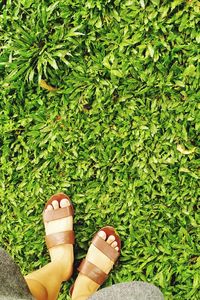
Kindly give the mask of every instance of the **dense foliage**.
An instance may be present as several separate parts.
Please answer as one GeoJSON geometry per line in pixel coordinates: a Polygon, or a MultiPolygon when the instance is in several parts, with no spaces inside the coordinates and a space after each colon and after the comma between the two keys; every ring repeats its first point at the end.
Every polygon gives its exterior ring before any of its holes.
{"type": "MultiPolygon", "coordinates": [[[[135,280],[149,281],[160,287],[166,299],[199,299],[200,274],[199,241],[199,222],[198,207],[200,167],[200,153],[199,52],[200,35],[199,28],[200,1],[190,0],[161,0],[67,0],[52,1],[36,0],[5,0],[0,2],[0,78],[1,88],[0,99],[1,185],[0,190],[1,244],[15,259],[24,274],[44,265],[49,259],[44,240],[44,232],[41,214],[46,200],[54,193],[62,191],[70,195],[75,207],[76,253],[76,265],[85,254],[92,236],[96,230],[107,224],[113,225],[121,236],[123,243],[121,259],[105,284],[135,280]],[[46,88],[42,88],[41,79],[46,82],[46,88]],[[51,91],[49,85],[56,88],[51,91]]],[[[70,283],[67,283],[59,299],[66,299],[70,283]]]]}

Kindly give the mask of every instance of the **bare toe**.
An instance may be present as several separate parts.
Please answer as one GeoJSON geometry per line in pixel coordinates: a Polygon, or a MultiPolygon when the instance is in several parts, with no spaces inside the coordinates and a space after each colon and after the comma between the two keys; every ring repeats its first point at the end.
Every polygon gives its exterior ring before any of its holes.
{"type": "Polygon", "coordinates": [[[70,201],[67,199],[65,198],[61,200],[60,203],[60,207],[63,207],[61,208],[65,207],[70,206],[70,201]]]}
{"type": "Polygon", "coordinates": [[[58,209],[59,208],[59,204],[57,200],[53,200],[52,203],[52,205],[54,209],[58,209]]]}
{"type": "Polygon", "coordinates": [[[105,240],[106,240],[106,233],[103,231],[99,231],[98,234],[98,236],[105,240]]]}
{"type": "Polygon", "coordinates": [[[43,215],[44,219],[44,223],[46,236],[50,236],[53,235],[55,240],[55,245],[54,243],[48,247],[51,259],[52,262],[56,262],[56,264],[59,269],[59,275],[62,281],[66,281],[71,275],[73,267],[74,256],[73,249],[73,245],[66,242],[61,243],[57,243],[57,236],[59,238],[59,234],[65,232],[73,232],[73,216],[70,212],[74,213],[72,209],[68,209],[70,205],[73,207],[67,196],[63,194],[59,193],[58,195],[53,195],[48,201],[45,207],[45,210],[43,215]],[[58,215],[61,210],[61,216],[58,215]],[[65,208],[63,210],[60,208],[65,208]]]}
{"type": "Polygon", "coordinates": [[[111,244],[111,248],[112,246],[113,248],[117,247],[117,242],[115,241],[111,244]]]}
{"type": "Polygon", "coordinates": [[[107,240],[107,243],[111,245],[113,241],[114,242],[115,241],[115,237],[112,235],[110,235],[107,240]]]}
{"type": "Polygon", "coordinates": [[[52,205],[48,205],[46,209],[47,210],[53,210],[53,209],[52,205]]]}
{"type": "Polygon", "coordinates": [[[119,247],[115,247],[115,250],[118,251],[119,251],[119,247]]]}

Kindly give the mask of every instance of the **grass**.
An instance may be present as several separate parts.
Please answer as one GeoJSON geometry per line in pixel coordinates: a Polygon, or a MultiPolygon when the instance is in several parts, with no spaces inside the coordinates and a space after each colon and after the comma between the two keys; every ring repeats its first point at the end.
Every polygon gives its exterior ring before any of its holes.
{"type": "MultiPolygon", "coordinates": [[[[198,19],[200,10],[199,1],[185,1],[181,0],[167,1],[153,0],[149,1],[75,0],[63,1],[25,0],[15,1],[5,0],[0,3],[0,75],[1,91],[0,96],[1,186],[0,190],[1,244],[14,258],[25,274],[43,265],[49,260],[43,237],[44,233],[41,214],[46,200],[54,193],[62,191],[70,195],[75,207],[76,255],[76,266],[86,252],[92,236],[97,229],[107,224],[115,226],[123,241],[121,259],[104,286],[126,281],[139,280],[147,281],[159,286],[167,299],[200,299],[199,216],[200,138],[199,45],[200,39],[198,19]],[[41,80],[46,81],[46,86],[41,84],[41,80]],[[56,88],[50,91],[49,85],[56,88]]],[[[72,281],[64,285],[60,299],[66,299],[72,281]]]]}

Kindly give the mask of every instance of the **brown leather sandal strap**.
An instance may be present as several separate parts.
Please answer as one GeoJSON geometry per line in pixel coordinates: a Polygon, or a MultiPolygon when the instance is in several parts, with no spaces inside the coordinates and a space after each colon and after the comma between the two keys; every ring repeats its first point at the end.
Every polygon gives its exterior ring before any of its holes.
{"type": "Polygon", "coordinates": [[[74,231],[63,231],[65,232],[60,232],[48,235],[45,236],[46,244],[48,249],[58,245],[65,244],[74,244],[75,239],[74,235],[74,231]]]}
{"type": "Polygon", "coordinates": [[[102,252],[114,262],[116,262],[116,261],[119,256],[121,254],[112,247],[103,239],[96,234],[92,241],[92,244],[102,252]]]}
{"type": "Polygon", "coordinates": [[[92,280],[93,281],[100,285],[107,279],[108,275],[100,269],[95,265],[88,261],[89,260],[84,259],[81,263],[79,267],[78,266],[78,271],[82,274],[86,276],[92,280]]]}
{"type": "Polygon", "coordinates": [[[48,222],[59,219],[70,216],[73,216],[73,211],[72,206],[68,206],[66,207],[53,210],[48,210],[44,211],[43,216],[44,221],[47,222],[48,222]]]}

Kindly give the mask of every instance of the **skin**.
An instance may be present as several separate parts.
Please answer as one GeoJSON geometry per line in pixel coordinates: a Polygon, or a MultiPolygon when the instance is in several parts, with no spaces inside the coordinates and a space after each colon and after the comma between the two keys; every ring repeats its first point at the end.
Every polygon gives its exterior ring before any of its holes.
{"type": "MultiPolygon", "coordinates": [[[[73,245],[64,244],[53,247],[49,249],[51,260],[51,262],[42,268],[26,276],[25,279],[33,296],[38,300],[53,300],[57,299],[62,282],[68,280],[72,275],[74,259],[73,245]]],[[[95,292],[100,286],[87,277],[79,273],[74,285],[72,296],[72,300],[85,300],[95,292]]],[[[110,259],[94,246],[91,243],[86,258],[88,260],[95,265],[108,274],[112,268],[114,263],[110,259]]],[[[69,216],[61,219],[44,223],[46,235],[67,230],[73,230],[73,217],[69,216]]],[[[101,231],[97,234],[118,251],[119,249],[115,237],[111,235],[107,237],[104,231],[101,231]]],[[[46,210],[55,210],[59,208],[59,201],[53,200],[51,205],[47,206],[46,210]]],[[[60,202],[60,207],[65,207],[70,205],[69,199],[62,199],[60,202]]]]}

